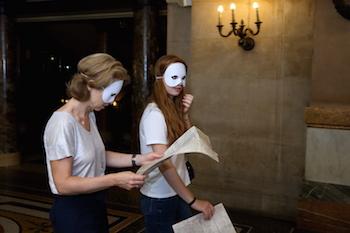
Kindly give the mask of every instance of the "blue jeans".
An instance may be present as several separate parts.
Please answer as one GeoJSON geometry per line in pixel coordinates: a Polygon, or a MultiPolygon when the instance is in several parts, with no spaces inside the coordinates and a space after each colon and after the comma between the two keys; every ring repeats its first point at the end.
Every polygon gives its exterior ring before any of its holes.
{"type": "Polygon", "coordinates": [[[178,222],[188,218],[192,216],[192,211],[188,204],[182,200],[179,196],[175,196],[167,198],[151,198],[141,194],[140,202],[141,210],[144,215],[146,231],[146,233],[173,233],[172,225],[178,222]]]}
{"type": "Polygon", "coordinates": [[[108,227],[107,214],[105,202],[105,193],[106,192],[102,191],[94,193],[77,195],[69,196],[64,196],[54,195],[54,202],[50,211],[50,219],[52,223],[54,233],[108,233],[108,227]]]}

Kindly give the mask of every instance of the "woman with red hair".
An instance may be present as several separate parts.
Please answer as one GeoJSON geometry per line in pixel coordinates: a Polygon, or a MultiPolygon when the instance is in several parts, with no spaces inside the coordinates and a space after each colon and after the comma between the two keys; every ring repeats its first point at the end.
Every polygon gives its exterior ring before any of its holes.
{"type": "MultiPolygon", "coordinates": [[[[191,126],[189,115],[189,110],[193,100],[193,96],[189,94],[185,94],[185,89],[187,66],[185,62],[180,58],[174,55],[166,55],[159,58],[155,65],[155,80],[153,90],[149,102],[144,111],[140,121],[139,132],[141,153],[155,152],[161,154],[165,152],[167,148],[191,126]]],[[[173,232],[172,225],[189,217],[192,215],[191,208],[203,213],[204,217],[208,219],[212,217],[214,213],[214,208],[212,204],[207,201],[197,199],[194,195],[187,187],[190,183],[190,179],[188,171],[185,164],[184,154],[173,156],[169,159],[163,162],[162,165],[151,172],[146,179],[141,191],[141,210],[145,217],[146,233],[169,233],[173,232]]]]}

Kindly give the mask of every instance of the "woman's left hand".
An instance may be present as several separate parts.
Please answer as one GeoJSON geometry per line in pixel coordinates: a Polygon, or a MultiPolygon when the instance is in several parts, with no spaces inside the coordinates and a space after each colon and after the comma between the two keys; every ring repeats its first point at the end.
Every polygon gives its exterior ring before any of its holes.
{"type": "Polygon", "coordinates": [[[209,220],[214,215],[215,211],[215,209],[213,205],[209,202],[205,200],[198,200],[198,199],[191,205],[191,209],[192,208],[203,213],[203,215],[204,219],[209,220]]]}
{"type": "Polygon", "coordinates": [[[192,104],[194,96],[193,98],[193,95],[189,94],[185,94],[182,100],[183,106],[183,110],[184,114],[187,114],[192,104]]]}
{"type": "Polygon", "coordinates": [[[136,158],[137,165],[141,166],[151,162],[152,161],[160,158],[164,155],[162,155],[152,152],[149,153],[140,155],[139,155],[137,159],[136,158]]]}

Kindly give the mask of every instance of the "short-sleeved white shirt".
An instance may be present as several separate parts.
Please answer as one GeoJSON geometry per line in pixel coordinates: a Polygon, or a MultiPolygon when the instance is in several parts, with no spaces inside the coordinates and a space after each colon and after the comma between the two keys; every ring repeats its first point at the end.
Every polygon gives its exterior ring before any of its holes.
{"type": "MultiPolygon", "coordinates": [[[[160,110],[155,103],[151,103],[147,105],[147,106],[142,115],[139,128],[140,145],[140,149],[142,154],[148,153],[153,151],[151,145],[154,144],[168,144],[167,135],[167,128],[164,116],[160,110]]],[[[168,183],[158,168],[156,168],[149,174],[143,186],[140,191],[143,194],[149,197],[158,198],[165,198],[177,195],[176,193],[168,183]]],[[[180,177],[186,186],[190,184],[189,176],[185,164],[185,159],[183,154],[179,155],[171,156],[171,160],[174,165],[175,166],[180,177]]]]}
{"type": "Polygon", "coordinates": [[[106,166],[106,156],[105,147],[97,128],[95,116],[93,112],[89,113],[90,127],[90,131],[86,130],[69,112],[60,112],[56,111],[51,116],[45,128],[44,135],[44,143],[50,188],[53,194],[59,194],[53,180],[50,161],[64,159],[62,158],[73,157],[72,176],[89,177],[95,177],[104,175],[106,166]]]}

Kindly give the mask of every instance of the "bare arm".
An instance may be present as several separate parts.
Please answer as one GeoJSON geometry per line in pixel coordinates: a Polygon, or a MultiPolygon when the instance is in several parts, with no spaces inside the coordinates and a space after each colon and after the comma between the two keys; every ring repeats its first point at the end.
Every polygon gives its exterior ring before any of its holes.
{"type": "Polygon", "coordinates": [[[189,115],[189,111],[192,104],[193,100],[194,97],[190,94],[186,94],[186,96],[185,94],[182,100],[183,108],[183,110],[184,118],[187,129],[189,129],[192,125],[189,115]]]}
{"type": "MultiPolygon", "coordinates": [[[[185,202],[189,203],[193,200],[194,196],[194,195],[184,184],[182,180],[179,176],[176,170],[176,168],[170,160],[168,159],[169,160],[165,160],[159,168],[161,172],[169,184],[176,192],[185,202]]],[[[163,152],[167,149],[167,145],[155,144],[152,147],[153,151],[160,153],[165,153],[163,152]]]]}
{"type": "Polygon", "coordinates": [[[102,190],[114,186],[118,186],[125,189],[130,190],[131,188],[140,187],[144,182],[144,176],[140,175],[130,172],[124,172],[114,173],[102,176],[96,177],[81,177],[72,175],[72,164],[73,160],[71,156],[60,160],[50,161],[51,165],[52,174],[54,182],[59,194],[64,195],[72,195],[86,193],[90,193],[102,190]]]}
{"type": "MultiPolygon", "coordinates": [[[[112,167],[132,167],[132,158],[133,154],[128,154],[117,152],[110,151],[106,151],[106,160],[107,166],[112,167]]],[[[161,157],[161,155],[156,153],[151,152],[153,153],[149,153],[142,156],[139,155],[141,154],[136,154],[135,159],[134,157],[137,166],[139,166],[147,163],[148,162],[161,157]]]]}
{"type": "MultiPolygon", "coordinates": [[[[112,167],[130,167],[132,166],[131,157],[132,159],[132,154],[128,154],[117,152],[110,151],[106,151],[106,160],[107,166],[112,167]]],[[[139,157],[138,155],[137,157],[139,157]]]]}
{"type": "MultiPolygon", "coordinates": [[[[172,160],[165,160],[159,168],[161,172],[169,184],[175,191],[186,203],[190,203],[195,197],[193,193],[187,188],[178,174],[176,168],[171,161],[172,160]]],[[[209,219],[213,216],[214,212],[214,207],[207,201],[198,199],[190,206],[194,209],[203,213],[205,219],[209,219]]],[[[166,145],[158,144],[152,144],[152,148],[154,152],[163,154],[167,147],[166,145]]]]}

